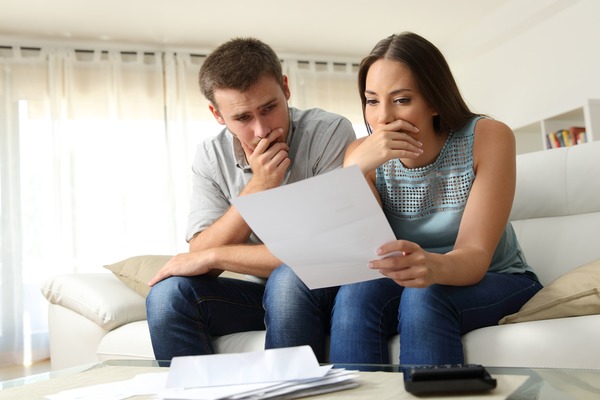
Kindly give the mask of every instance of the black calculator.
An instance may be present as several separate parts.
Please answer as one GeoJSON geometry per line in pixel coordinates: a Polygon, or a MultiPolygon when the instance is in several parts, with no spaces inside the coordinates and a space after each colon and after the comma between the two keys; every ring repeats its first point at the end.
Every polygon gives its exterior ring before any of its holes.
{"type": "Polygon", "coordinates": [[[493,389],[498,385],[496,381],[482,365],[474,364],[463,364],[459,365],[452,365],[418,366],[402,367],[402,371],[404,375],[404,384],[407,392],[417,395],[448,394],[485,392],[493,389]]]}

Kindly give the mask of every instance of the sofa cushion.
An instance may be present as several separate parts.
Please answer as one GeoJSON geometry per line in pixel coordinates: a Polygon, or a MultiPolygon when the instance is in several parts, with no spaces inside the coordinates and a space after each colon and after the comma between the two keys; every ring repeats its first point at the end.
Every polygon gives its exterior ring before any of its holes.
{"type": "Polygon", "coordinates": [[[103,266],[112,272],[124,283],[129,287],[145,298],[148,294],[150,289],[147,283],[156,275],[156,273],[173,257],[169,255],[142,255],[128,258],[113,264],[103,266]]]}
{"type": "Polygon", "coordinates": [[[541,290],[534,296],[516,313],[505,317],[499,321],[500,324],[578,316],[600,314],[600,258],[584,265],[571,270],[553,281],[541,290]]]}
{"type": "Polygon", "coordinates": [[[55,276],[45,282],[41,288],[42,293],[50,303],[63,307],[83,316],[107,331],[109,331],[127,323],[146,319],[145,301],[143,297],[129,289],[112,274],[105,272],[99,273],[72,273],[55,276]]]}
{"type": "Polygon", "coordinates": [[[118,359],[139,360],[151,360],[155,359],[152,346],[147,320],[142,320],[128,323],[110,331],[101,339],[96,351],[97,358],[102,361],[118,359]]]}

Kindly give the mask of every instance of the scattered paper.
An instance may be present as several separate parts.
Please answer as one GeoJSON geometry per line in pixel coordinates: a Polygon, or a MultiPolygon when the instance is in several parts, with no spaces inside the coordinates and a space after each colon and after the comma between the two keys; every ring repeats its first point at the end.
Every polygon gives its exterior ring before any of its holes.
{"type": "Polygon", "coordinates": [[[355,372],[339,369],[333,369],[332,365],[320,366],[309,345],[289,348],[273,349],[258,352],[181,357],[173,358],[169,372],[140,374],[131,379],[115,382],[62,391],[45,397],[50,400],[121,400],[140,395],[155,395],[162,399],[183,400],[189,399],[202,400],[244,400],[297,398],[316,394],[349,389],[358,386],[355,372]]]}
{"type": "Polygon", "coordinates": [[[256,234],[276,257],[292,268],[310,289],[358,282],[384,277],[379,272],[368,268],[369,261],[381,258],[376,253],[377,248],[396,239],[383,212],[364,177],[357,166],[339,169],[307,179],[265,191],[231,199],[233,204],[256,234]]]}
{"type": "Polygon", "coordinates": [[[56,394],[44,396],[50,400],[119,400],[126,399],[133,396],[146,395],[152,395],[164,390],[167,378],[167,372],[152,373],[140,374],[131,379],[104,384],[93,385],[75,389],[65,390],[56,394]]]}
{"type": "Polygon", "coordinates": [[[332,370],[332,365],[320,366],[310,346],[299,346],[254,352],[230,354],[219,354],[200,356],[176,357],[172,360],[166,387],[159,395],[162,399],[181,400],[192,399],[215,400],[223,399],[232,400],[255,399],[266,399],[294,394],[296,398],[307,393],[340,390],[358,386],[351,374],[343,370],[332,370]]]}
{"type": "Polygon", "coordinates": [[[320,366],[310,346],[291,347],[252,352],[227,354],[216,354],[201,356],[194,356],[174,357],[171,363],[166,387],[180,389],[185,388],[264,383],[320,378],[326,375],[332,365],[320,366]]]}
{"type": "Polygon", "coordinates": [[[330,369],[324,377],[304,380],[296,380],[274,383],[247,384],[226,386],[216,386],[200,388],[178,389],[168,389],[158,394],[161,399],[172,400],[252,400],[277,398],[278,400],[283,399],[299,398],[317,394],[350,389],[360,385],[354,378],[358,375],[353,371],[348,371],[340,369],[330,369]]]}

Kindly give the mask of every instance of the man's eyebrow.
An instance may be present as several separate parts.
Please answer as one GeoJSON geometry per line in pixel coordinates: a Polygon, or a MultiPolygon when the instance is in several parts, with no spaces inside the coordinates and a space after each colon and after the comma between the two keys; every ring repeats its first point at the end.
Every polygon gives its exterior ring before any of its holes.
{"type": "Polygon", "coordinates": [[[241,118],[247,114],[249,113],[246,111],[244,112],[232,115],[230,118],[234,120],[240,119],[241,118]]]}
{"type": "MultiPolygon", "coordinates": [[[[259,110],[267,107],[272,105],[273,104],[277,101],[277,98],[273,98],[258,106],[258,108],[259,110]]],[[[237,114],[233,114],[231,117],[231,119],[238,119],[250,113],[249,111],[245,111],[237,114]]]]}
{"type": "Polygon", "coordinates": [[[267,101],[261,105],[260,104],[259,109],[265,108],[270,106],[277,102],[277,98],[275,97],[267,101]]]}

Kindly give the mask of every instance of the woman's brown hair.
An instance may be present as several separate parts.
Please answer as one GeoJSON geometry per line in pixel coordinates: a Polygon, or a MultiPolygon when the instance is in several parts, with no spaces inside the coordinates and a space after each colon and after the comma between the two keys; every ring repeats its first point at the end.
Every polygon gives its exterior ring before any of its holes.
{"type": "MultiPolygon", "coordinates": [[[[363,116],[365,111],[366,103],[365,90],[367,74],[372,64],[381,59],[386,59],[403,63],[412,73],[419,90],[427,103],[439,114],[433,117],[434,130],[439,134],[461,128],[469,119],[475,115],[468,107],[462,97],[447,62],[439,49],[426,39],[412,32],[404,32],[392,35],[377,43],[368,56],[363,59],[359,67],[358,78],[359,93],[362,102],[363,116]]],[[[366,128],[370,131],[368,124],[366,128]]]]}

